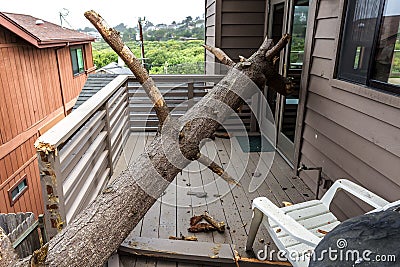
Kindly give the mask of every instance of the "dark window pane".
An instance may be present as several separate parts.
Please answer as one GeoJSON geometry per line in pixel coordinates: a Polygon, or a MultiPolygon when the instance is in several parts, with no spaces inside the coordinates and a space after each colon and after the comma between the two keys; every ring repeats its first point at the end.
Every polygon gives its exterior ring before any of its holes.
{"type": "Polygon", "coordinates": [[[82,48],[73,48],[69,51],[71,52],[71,57],[73,73],[74,75],[77,74],[82,73],[84,70],[84,65],[82,48]]]}
{"type": "Polygon", "coordinates": [[[27,186],[27,184],[26,179],[22,180],[15,188],[15,189],[12,190],[11,193],[12,200],[15,200],[23,191],[27,186]]]}
{"type": "Polygon", "coordinates": [[[400,45],[399,36],[400,8],[400,4],[399,0],[388,0],[385,5],[384,14],[382,19],[377,47],[375,57],[375,62],[372,77],[374,79],[386,83],[400,85],[400,45]]]}
{"type": "Polygon", "coordinates": [[[78,49],[77,50],[77,60],[78,64],[79,72],[82,72],[84,69],[83,56],[82,49],[80,48],[78,49]]]}
{"type": "Polygon", "coordinates": [[[374,41],[374,33],[377,26],[377,18],[379,13],[380,1],[374,0],[350,0],[348,3],[345,27],[345,31],[342,42],[338,73],[339,78],[353,81],[365,84],[367,83],[367,77],[371,58],[372,48],[374,41]]]}

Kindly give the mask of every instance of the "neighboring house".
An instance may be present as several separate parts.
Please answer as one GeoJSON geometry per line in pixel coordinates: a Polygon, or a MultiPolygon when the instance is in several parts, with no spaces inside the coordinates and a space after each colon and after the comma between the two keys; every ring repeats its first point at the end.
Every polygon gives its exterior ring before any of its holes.
{"type": "MultiPolygon", "coordinates": [[[[206,43],[223,49],[232,59],[237,60],[239,55],[247,57],[256,50],[266,34],[276,42],[286,31],[292,34],[292,42],[280,58],[280,72],[294,78],[301,92],[286,98],[266,90],[266,95],[276,121],[277,149],[293,167],[293,173],[299,175],[313,191],[317,189],[318,171],[297,170],[303,163],[308,167],[322,167],[321,196],[330,182],[342,178],[348,178],[391,201],[399,199],[400,193],[400,67],[399,63],[400,55],[396,49],[399,45],[400,3],[392,0],[365,1],[325,0],[258,0],[244,1],[222,0],[206,0],[206,43]]],[[[335,211],[340,218],[359,214],[368,208],[343,194],[335,204],[335,211]]],[[[219,73],[219,68],[208,65],[207,73],[219,73]]],[[[217,62],[211,54],[207,52],[206,61],[217,62]]],[[[260,114],[265,114],[266,107],[259,107],[260,114]]],[[[261,128],[266,126],[261,120],[261,128]]]]}
{"type": "Polygon", "coordinates": [[[77,99],[73,108],[73,110],[77,109],[78,107],[108,84],[118,76],[118,74],[117,74],[95,73],[97,74],[93,74],[89,75],[77,99]]]}
{"type": "Polygon", "coordinates": [[[32,211],[37,215],[43,212],[43,204],[37,158],[33,144],[40,135],[62,118],[72,109],[89,73],[95,70],[93,64],[91,43],[95,38],[27,15],[4,13],[0,12],[0,178],[0,213],[25,212],[32,211]]]}
{"type": "MultiPolygon", "coordinates": [[[[128,75],[133,75],[132,71],[127,67],[123,66],[125,65],[120,63],[115,62],[112,62],[97,70],[96,73],[109,74],[128,75]]],[[[120,60],[118,61],[120,62],[120,60]]]]}

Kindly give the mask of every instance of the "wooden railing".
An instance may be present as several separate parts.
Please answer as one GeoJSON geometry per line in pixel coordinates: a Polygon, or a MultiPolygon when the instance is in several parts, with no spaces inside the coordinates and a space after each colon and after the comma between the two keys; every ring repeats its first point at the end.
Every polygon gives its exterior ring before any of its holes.
{"type": "MultiPolygon", "coordinates": [[[[38,152],[39,165],[45,212],[45,218],[47,234],[51,238],[67,224],[98,195],[111,177],[125,143],[131,131],[139,131],[155,130],[157,126],[157,120],[151,106],[143,90],[133,77],[120,75],[43,135],[35,143],[38,152]]],[[[172,116],[180,116],[197,101],[223,77],[221,76],[187,75],[180,76],[170,75],[152,76],[164,95],[167,103],[171,108],[176,107],[172,116]]]]}
{"type": "Polygon", "coordinates": [[[45,212],[46,229],[49,237],[53,236],[75,217],[88,203],[94,199],[106,183],[112,173],[124,144],[128,136],[128,108],[127,76],[119,76],[61,121],[39,138],[35,144],[38,152],[39,166],[45,212]]]}

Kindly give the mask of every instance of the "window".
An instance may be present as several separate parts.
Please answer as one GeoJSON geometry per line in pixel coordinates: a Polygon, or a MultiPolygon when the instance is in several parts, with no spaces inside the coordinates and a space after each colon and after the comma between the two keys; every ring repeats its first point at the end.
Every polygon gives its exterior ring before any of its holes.
{"type": "Polygon", "coordinates": [[[82,47],[76,47],[70,49],[71,54],[71,58],[72,64],[73,74],[76,75],[84,72],[84,64],[83,55],[83,51],[82,47]]]}
{"type": "Polygon", "coordinates": [[[293,22],[292,37],[290,47],[290,60],[289,69],[301,69],[303,64],[304,50],[305,39],[308,15],[309,5],[309,0],[298,0],[295,1],[293,17],[293,22]]]}
{"type": "Polygon", "coordinates": [[[396,94],[400,94],[400,31],[399,27],[400,21],[400,1],[396,0],[349,0],[348,2],[340,55],[337,74],[338,78],[362,84],[392,92],[396,94]]]}
{"type": "Polygon", "coordinates": [[[9,189],[8,192],[9,197],[10,201],[10,205],[13,206],[15,203],[23,194],[28,188],[27,177],[26,173],[22,178],[9,189]]]}

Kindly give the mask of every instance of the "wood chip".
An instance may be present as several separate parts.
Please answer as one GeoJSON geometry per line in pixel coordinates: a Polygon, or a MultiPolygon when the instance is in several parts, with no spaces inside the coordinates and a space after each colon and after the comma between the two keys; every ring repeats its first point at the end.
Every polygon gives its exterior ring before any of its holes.
{"type": "Polygon", "coordinates": [[[173,240],[177,240],[192,241],[198,241],[198,238],[195,236],[183,236],[179,237],[173,236],[169,236],[169,239],[173,240]]]}
{"type": "Polygon", "coordinates": [[[293,204],[293,203],[285,201],[282,202],[285,207],[292,206],[293,204]]]}
{"type": "Polygon", "coordinates": [[[329,233],[330,232],[320,229],[318,229],[317,232],[322,234],[325,235],[329,233]]]}
{"type": "Polygon", "coordinates": [[[276,233],[280,233],[282,231],[279,227],[276,231],[276,233]]]}

